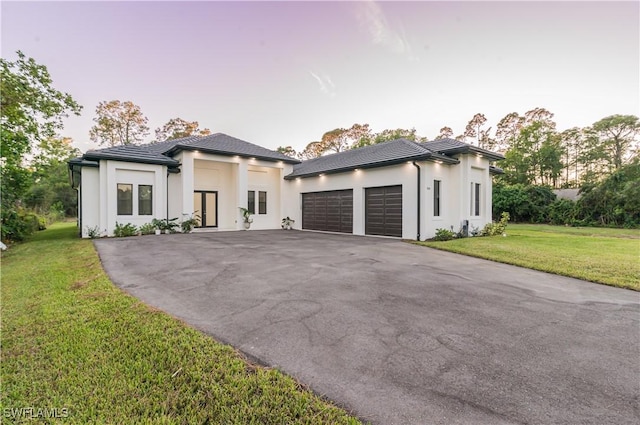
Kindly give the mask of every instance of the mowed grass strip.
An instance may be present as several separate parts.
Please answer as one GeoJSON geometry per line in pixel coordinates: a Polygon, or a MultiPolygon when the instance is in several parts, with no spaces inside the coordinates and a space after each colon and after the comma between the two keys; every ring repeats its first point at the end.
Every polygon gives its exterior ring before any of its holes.
{"type": "Polygon", "coordinates": [[[509,224],[506,231],[508,237],[481,237],[467,238],[443,242],[432,241],[420,242],[420,245],[552,273],[628,289],[640,290],[640,230],[633,229],[582,228],[542,225],[509,224]]]}
{"type": "Polygon", "coordinates": [[[249,364],[233,348],[221,344],[178,320],[147,306],[116,288],[104,273],[92,243],[75,237],[75,224],[64,223],[39,233],[30,241],[12,248],[2,256],[2,310],[1,323],[2,361],[0,367],[2,382],[1,406],[2,422],[26,422],[42,408],[66,417],[64,423],[122,423],[315,424],[358,424],[358,420],[303,388],[291,378],[278,371],[249,364]]]}

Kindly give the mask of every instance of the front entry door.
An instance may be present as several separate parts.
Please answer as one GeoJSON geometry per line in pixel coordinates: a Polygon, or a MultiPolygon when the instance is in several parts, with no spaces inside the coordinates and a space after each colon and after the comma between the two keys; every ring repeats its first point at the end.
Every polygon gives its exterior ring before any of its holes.
{"type": "Polygon", "coordinates": [[[194,207],[195,215],[200,216],[199,222],[197,227],[218,227],[217,206],[217,198],[218,193],[215,191],[194,191],[194,207]]]}

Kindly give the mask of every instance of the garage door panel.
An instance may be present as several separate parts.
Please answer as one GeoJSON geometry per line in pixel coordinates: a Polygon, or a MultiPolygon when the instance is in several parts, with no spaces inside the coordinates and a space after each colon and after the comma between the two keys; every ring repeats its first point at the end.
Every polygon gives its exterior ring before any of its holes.
{"type": "Polygon", "coordinates": [[[303,194],[303,218],[302,229],[349,233],[353,232],[353,190],[341,190],[339,191],[315,192],[303,194]]]}
{"type": "Polygon", "coordinates": [[[365,189],[365,233],[371,235],[393,236],[402,237],[402,185],[390,186],[370,188],[365,189]]]}

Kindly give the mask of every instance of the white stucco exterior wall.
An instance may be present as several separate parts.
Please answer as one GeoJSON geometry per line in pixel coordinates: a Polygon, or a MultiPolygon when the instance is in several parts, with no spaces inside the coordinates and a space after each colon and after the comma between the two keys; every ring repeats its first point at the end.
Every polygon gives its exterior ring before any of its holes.
{"type": "Polygon", "coordinates": [[[97,228],[98,232],[101,234],[107,230],[100,227],[100,199],[101,195],[100,188],[100,172],[99,168],[89,167],[84,167],[81,172],[81,181],[78,189],[79,193],[79,200],[80,206],[79,211],[82,215],[80,222],[81,226],[81,233],[82,237],[88,237],[88,230],[97,228]]]}
{"type": "Polygon", "coordinates": [[[286,194],[287,200],[286,211],[295,211],[295,216],[285,213],[295,219],[294,228],[300,229],[302,225],[302,193],[322,191],[353,189],[353,234],[360,235],[365,235],[365,211],[364,207],[365,189],[374,187],[402,185],[403,207],[403,224],[402,237],[408,239],[415,239],[417,232],[417,170],[410,161],[402,164],[379,168],[357,170],[314,177],[296,179],[287,181],[289,187],[286,194]]]}

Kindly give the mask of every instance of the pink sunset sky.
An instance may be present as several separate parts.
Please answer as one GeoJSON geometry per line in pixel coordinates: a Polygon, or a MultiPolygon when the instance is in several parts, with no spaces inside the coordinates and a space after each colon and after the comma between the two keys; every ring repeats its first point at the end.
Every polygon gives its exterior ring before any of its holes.
{"type": "Polygon", "coordinates": [[[388,128],[416,128],[419,135],[433,138],[445,124],[459,135],[475,112],[484,113],[493,127],[506,113],[544,107],[554,113],[560,130],[575,126],[583,127],[611,114],[638,114],[640,109],[639,2],[241,2],[2,2],[0,7],[2,30],[2,58],[14,60],[17,49],[49,68],[56,89],[70,93],[84,108],[82,116],[67,119],[62,135],[71,137],[82,151],[95,147],[88,135],[98,102],[111,99],[130,100],[139,105],[149,120],[151,142],[155,129],[174,117],[197,121],[203,126],[273,149],[288,144],[299,150],[331,129],[367,122],[375,132],[388,128]]]}

